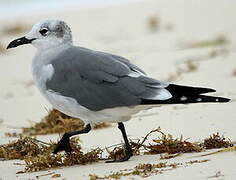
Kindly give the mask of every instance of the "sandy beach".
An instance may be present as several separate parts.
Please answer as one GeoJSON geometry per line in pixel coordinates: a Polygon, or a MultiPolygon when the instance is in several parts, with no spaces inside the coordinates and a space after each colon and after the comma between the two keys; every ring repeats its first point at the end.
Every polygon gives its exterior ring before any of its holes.
{"type": "MultiPolygon", "coordinates": [[[[234,19],[236,15],[236,2],[230,0],[220,1],[207,0],[203,2],[191,0],[170,1],[158,0],[145,0],[94,8],[78,8],[74,7],[70,10],[58,10],[54,12],[47,12],[29,17],[25,16],[6,19],[0,18],[0,80],[1,84],[0,93],[0,144],[6,143],[13,139],[5,136],[5,132],[19,132],[21,127],[26,127],[35,122],[39,122],[47,113],[47,109],[51,108],[48,102],[44,99],[36,88],[32,80],[31,69],[31,61],[36,50],[33,46],[26,46],[6,51],[5,48],[10,41],[22,36],[38,21],[44,19],[62,19],[70,25],[73,32],[74,44],[123,56],[141,68],[149,75],[154,78],[172,83],[195,86],[209,87],[218,90],[214,95],[227,97],[232,99],[231,103],[221,104],[200,104],[164,106],[139,113],[129,121],[125,123],[129,139],[141,138],[150,131],[160,126],[163,131],[178,137],[182,135],[192,141],[200,141],[214,133],[218,132],[236,142],[236,115],[235,111],[236,105],[236,23],[234,19]],[[19,28],[15,31],[9,31],[15,28],[19,28]]],[[[89,179],[89,174],[106,175],[111,171],[115,172],[123,169],[132,168],[140,163],[151,163],[168,162],[184,163],[190,160],[199,160],[210,159],[207,162],[185,166],[151,176],[145,179],[175,180],[192,179],[204,179],[231,180],[236,179],[235,163],[235,151],[200,157],[195,157],[201,154],[189,153],[167,160],[160,160],[160,155],[150,155],[134,156],[128,162],[111,164],[106,164],[102,161],[96,163],[49,170],[62,175],[58,179],[89,179]],[[215,175],[220,172],[219,176],[215,175]]],[[[115,124],[109,128],[93,131],[85,135],[80,135],[84,152],[98,146],[103,148],[123,141],[121,135],[115,124]]],[[[22,180],[35,179],[40,175],[45,174],[49,171],[18,174],[16,172],[24,170],[24,165],[17,165],[13,163],[24,161],[0,161],[1,180],[17,179],[22,180]]],[[[59,134],[38,137],[37,138],[45,141],[58,140],[59,134]]],[[[128,176],[121,179],[141,179],[143,178],[136,176],[128,176]]],[[[38,179],[50,179],[52,176],[42,176],[38,179]]]]}

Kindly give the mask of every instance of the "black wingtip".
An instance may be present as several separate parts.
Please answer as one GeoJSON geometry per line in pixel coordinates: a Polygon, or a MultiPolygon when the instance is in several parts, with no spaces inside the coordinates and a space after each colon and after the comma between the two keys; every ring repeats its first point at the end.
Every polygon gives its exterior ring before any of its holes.
{"type": "Polygon", "coordinates": [[[215,98],[218,99],[218,102],[222,102],[222,103],[226,102],[230,102],[232,100],[228,98],[219,97],[221,98],[215,98]]]}
{"type": "Polygon", "coordinates": [[[170,92],[174,92],[180,95],[184,95],[189,94],[194,95],[198,95],[207,93],[216,92],[216,90],[211,88],[194,87],[190,86],[186,86],[174,84],[170,84],[166,89],[170,91],[170,92]]]}
{"type": "Polygon", "coordinates": [[[216,92],[216,90],[215,89],[205,88],[209,91],[206,93],[210,92],[208,93],[212,92],[216,92]]]}
{"type": "Polygon", "coordinates": [[[181,104],[198,103],[226,103],[230,101],[231,101],[231,99],[222,97],[209,96],[203,95],[199,95],[195,96],[185,96],[186,99],[181,99],[181,96],[172,98],[167,100],[154,100],[142,99],[141,103],[139,104],[143,105],[158,104],[181,104]]]}

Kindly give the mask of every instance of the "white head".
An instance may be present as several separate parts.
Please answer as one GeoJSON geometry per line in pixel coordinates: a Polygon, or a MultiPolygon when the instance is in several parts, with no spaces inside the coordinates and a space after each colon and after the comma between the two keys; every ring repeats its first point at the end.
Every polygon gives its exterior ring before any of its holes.
{"type": "Polygon", "coordinates": [[[71,31],[69,27],[64,21],[56,20],[45,20],[39,22],[32,27],[31,31],[21,38],[19,38],[13,41],[9,44],[7,48],[11,48],[16,47],[20,45],[31,43],[33,45],[37,48],[41,50],[57,47],[64,44],[72,44],[72,36],[71,31]]]}

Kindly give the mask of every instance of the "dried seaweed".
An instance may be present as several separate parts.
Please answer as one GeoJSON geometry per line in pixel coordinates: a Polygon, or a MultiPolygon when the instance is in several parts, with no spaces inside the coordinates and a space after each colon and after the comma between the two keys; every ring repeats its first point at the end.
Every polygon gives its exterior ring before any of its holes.
{"type": "MultiPolygon", "coordinates": [[[[55,143],[51,142],[50,143],[46,143],[30,137],[21,137],[16,141],[14,141],[8,144],[0,146],[0,158],[7,159],[20,159],[25,161],[25,172],[38,171],[52,168],[56,168],[66,166],[70,166],[78,164],[85,164],[95,162],[100,160],[109,159],[117,159],[121,158],[124,154],[123,148],[121,144],[115,145],[105,149],[108,151],[108,157],[102,157],[102,153],[105,151],[98,148],[85,153],[81,151],[81,147],[79,143],[78,138],[72,138],[70,142],[71,143],[72,151],[71,153],[65,153],[53,155],[52,152],[55,147],[55,143]],[[115,147],[111,150],[108,150],[112,148],[111,147],[115,147]]],[[[170,135],[164,134],[159,128],[150,132],[143,138],[137,141],[138,142],[131,141],[131,147],[135,155],[143,154],[159,154],[163,153],[174,154],[173,156],[168,156],[168,158],[176,158],[176,153],[197,152],[202,151],[206,149],[226,147],[232,146],[231,141],[219,135],[219,133],[214,134],[207,138],[201,143],[192,143],[182,138],[174,138],[170,135]],[[146,142],[150,134],[157,133],[161,134],[161,136],[156,136],[152,143],[147,145],[146,142]]],[[[154,173],[153,168],[155,169],[157,165],[152,165],[147,171],[149,165],[145,165],[145,170],[141,170],[141,166],[137,166],[133,171],[125,173],[128,175],[134,175],[145,176],[145,174],[154,173]]],[[[118,172],[108,177],[119,177],[125,174],[122,172],[118,172]]],[[[96,176],[91,176],[90,179],[95,177],[96,176]]],[[[155,170],[156,173],[159,172],[155,170]]]]}
{"type": "MultiPolygon", "coordinates": [[[[134,156],[135,155],[139,155],[143,152],[141,152],[141,148],[146,149],[146,146],[144,144],[147,140],[147,139],[151,134],[156,132],[160,132],[162,133],[160,129],[161,128],[157,128],[157,129],[150,131],[141,141],[140,139],[136,142],[132,141],[131,139],[130,141],[130,145],[134,156]]],[[[121,159],[124,155],[124,149],[123,144],[118,144],[111,146],[107,148],[105,148],[108,153],[108,159],[121,159]],[[114,147],[112,146],[116,146],[111,150],[108,149],[112,147],[114,147]]]]}
{"type": "Polygon", "coordinates": [[[121,177],[128,176],[134,176],[147,177],[153,174],[163,173],[162,172],[164,167],[165,168],[175,168],[179,165],[175,163],[170,164],[164,163],[152,164],[146,163],[148,164],[139,164],[132,169],[127,169],[116,172],[112,172],[111,174],[101,177],[97,176],[99,175],[89,174],[90,180],[97,180],[114,179],[120,179],[121,177]]]}
{"type": "Polygon", "coordinates": [[[158,138],[153,140],[154,143],[144,147],[147,151],[144,153],[149,154],[158,154],[165,153],[172,154],[181,153],[196,152],[200,152],[206,149],[222,148],[226,148],[234,146],[233,145],[229,138],[228,140],[223,136],[221,136],[218,132],[211,135],[207,138],[201,143],[190,142],[186,140],[183,140],[183,137],[177,138],[173,138],[173,136],[171,135],[167,135],[162,132],[159,130],[155,131],[161,133],[161,137],[158,138]]]}
{"type": "Polygon", "coordinates": [[[83,165],[94,162],[98,161],[101,154],[101,150],[99,148],[95,149],[92,150],[86,153],[81,152],[81,147],[78,143],[78,139],[74,138],[72,138],[70,144],[71,142],[72,151],[71,153],[57,154],[52,154],[52,149],[54,149],[55,145],[56,144],[53,144],[46,149],[48,150],[44,152],[46,153],[39,154],[36,156],[27,156],[24,160],[26,164],[25,171],[26,172],[38,171],[48,169],[61,167],[65,166],[69,166],[78,165],[78,164],[83,165]]]}
{"type": "Polygon", "coordinates": [[[220,136],[219,132],[218,132],[214,134],[213,134],[208,138],[204,139],[204,141],[201,145],[205,148],[208,149],[221,148],[225,148],[232,147],[233,145],[231,141],[230,140],[230,139],[227,140],[224,136],[220,136]]]}
{"type": "Polygon", "coordinates": [[[111,124],[109,123],[104,122],[102,123],[98,123],[93,126],[93,129],[99,129],[111,127],[111,124]]]}
{"type": "Polygon", "coordinates": [[[12,35],[19,34],[28,30],[29,28],[29,26],[24,24],[14,24],[16,25],[11,25],[3,28],[3,33],[7,35],[12,35]]]}
{"type": "Polygon", "coordinates": [[[24,159],[26,164],[25,171],[26,172],[38,171],[43,170],[54,168],[62,167],[67,166],[71,166],[81,164],[79,165],[84,165],[90,163],[95,162],[99,160],[100,153],[101,153],[99,149],[95,149],[90,151],[86,153],[83,153],[80,148],[78,148],[73,151],[74,152],[69,153],[53,155],[51,153],[39,154],[35,157],[31,157],[31,156],[24,159]]]}
{"type": "Polygon", "coordinates": [[[0,53],[5,53],[6,52],[6,48],[3,46],[1,42],[0,43],[0,53]]]}
{"type": "Polygon", "coordinates": [[[147,19],[147,24],[149,31],[153,33],[158,31],[159,29],[160,31],[160,24],[161,20],[160,17],[156,16],[152,16],[147,19]]]}
{"type": "MultiPolygon", "coordinates": [[[[7,133],[4,135],[12,137],[16,137],[20,135],[34,136],[35,135],[43,135],[57,133],[62,133],[79,130],[84,128],[84,122],[81,120],[77,118],[73,118],[60,112],[60,111],[54,109],[50,111],[49,111],[47,116],[43,118],[40,122],[34,124],[33,126],[29,127],[22,128],[22,133],[19,134],[15,133],[7,133]]],[[[112,126],[108,123],[99,123],[94,126],[94,129],[99,129],[108,127],[112,126]]]]}
{"type": "Polygon", "coordinates": [[[73,152],[69,153],[59,154],[53,155],[52,152],[55,147],[55,143],[45,143],[34,138],[28,137],[21,137],[21,138],[8,144],[0,146],[0,158],[9,159],[7,160],[14,159],[20,159],[25,161],[25,172],[39,171],[51,168],[55,168],[65,166],[70,166],[78,164],[85,164],[94,162],[99,160],[99,157],[102,151],[98,148],[85,153],[81,152],[81,147],[78,143],[78,139],[74,138],[71,139],[71,144],[73,152]]]}
{"type": "MultiPolygon", "coordinates": [[[[130,144],[134,155],[147,154],[160,154],[167,153],[166,155],[162,155],[160,159],[168,159],[173,158],[178,156],[182,153],[197,152],[201,152],[207,149],[221,148],[225,148],[233,146],[233,145],[230,140],[226,140],[224,137],[219,135],[219,133],[216,133],[207,138],[201,143],[191,142],[183,139],[183,137],[177,138],[173,138],[173,136],[169,134],[167,136],[166,134],[162,132],[160,128],[153,130],[146,135],[142,140],[138,140],[137,142],[130,140],[130,144]],[[148,136],[153,133],[159,133],[161,134],[160,138],[159,135],[157,138],[153,140],[153,143],[149,143],[148,145],[145,144],[146,140],[147,142],[148,136]]],[[[124,149],[120,143],[119,145],[115,145],[115,147],[111,150],[110,151],[108,147],[106,149],[109,155],[108,154],[108,159],[119,159],[123,157],[124,153],[124,149]]],[[[110,148],[113,147],[112,145],[110,148]]]]}
{"type": "Polygon", "coordinates": [[[183,163],[173,163],[169,164],[161,162],[162,163],[154,164],[146,163],[142,164],[138,164],[138,165],[131,169],[119,170],[121,171],[116,172],[112,172],[111,174],[104,176],[99,176],[95,174],[90,174],[89,176],[90,180],[98,180],[115,179],[119,179],[126,176],[139,176],[144,178],[148,177],[152,175],[161,174],[165,171],[167,171],[182,167],[184,167],[197,163],[202,163],[210,161],[207,159],[204,160],[199,160],[191,161],[183,163]]]}
{"type": "Polygon", "coordinates": [[[234,71],[233,69],[232,76],[236,76],[236,68],[234,71]]]}
{"type": "Polygon", "coordinates": [[[27,128],[23,128],[23,132],[22,133],[26,135],[41,135],[57,133],[62,133],[77,130],[82,129],[84,126],[84,122],[79,119],[72,118],[62,113],[57,110],[53,109],[54,110],[49,111],[48,115],[44,118],[43,118],[41,122],[36,123],[31,127],[27,128]]]}
{"type": "Polygon", "coordinates": [[[221,35],[222,36],[218,36],[212,39],[205,40],[201,41],[197,41],[184,45],[185,48],[202,48],[206,47],[219,46],[225,45],[229,43],[229,41],[225,36],[221,35]]]}
{"type": "Polygon", "coordinates": [[[50,177],[52,178],[57,178],[61,177],[61,174],[55,174],[50,177]]]}
{"type": "Polygon", "coordinates": [[[157,15],[153,15],[151,16],[146,19],[146,24],[147,28],[150,33],[155,33],[161,30],[170,31],[174,29],[174,27],[173,23],[169,22],[163,22],[163,21],[160,16],[157,15]]]}
{"type": "Polygon", "coordinates": [[[34,138],[28,137],[20,137],[19,139],[9,143],[10,144],[2,145],[0,147],[0,158],[3,158],[7,160],[14,159],[19,159],[23,160],[24,159],[28,156],[36,156],[36,155],[44,153],[46,151],[52,150],[53,147],[51,146],[55,146],[53,144],[49,147],[46,146],[47,143],[45,143],[34,138]]]}
{"type": "Polygon", "coordinates": [[[204,149],[198,145],[200,144],[194,143],[192,143],[186,140],[184,140],[181,138],[183,137],[174,139],[172,136],[173,135],[168,135],[162,134],[162,137],[157,139],[155,139],[153,140],[154,144],[151,144],[145,148],[150,149],[145,153],[148,154],[156,154],[167,153],[172,154],[179,153],[196,152],[200,152],[204,149]]]}
{"type": "Polygon", "coordinates": [[[124,155],[124,148],[121,147],[121,146],[117,146],[119,147],[116,147],[112,150],[110,151],[108,148],[107,151],[109,155],[108,154],[108,159],[116,159],[114,160],[119,159],[121,159],[124,155]]]}

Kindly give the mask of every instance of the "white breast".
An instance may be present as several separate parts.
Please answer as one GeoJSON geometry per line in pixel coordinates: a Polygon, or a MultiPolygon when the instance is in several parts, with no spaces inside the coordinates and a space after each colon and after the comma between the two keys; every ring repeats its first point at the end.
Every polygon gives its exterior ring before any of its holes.
{"type": "Polygon", "coordinates": [[[52,65],[53,64],[46,64],[48,65],[39,66],[41,67],[35,66],[33,68],[33,78],[36,84],[36,85],[41,92],[41,93],[45,93],[46,88],[46,84],[47,80],[51,79],[54,73],[54,69],[52,65]]]}

